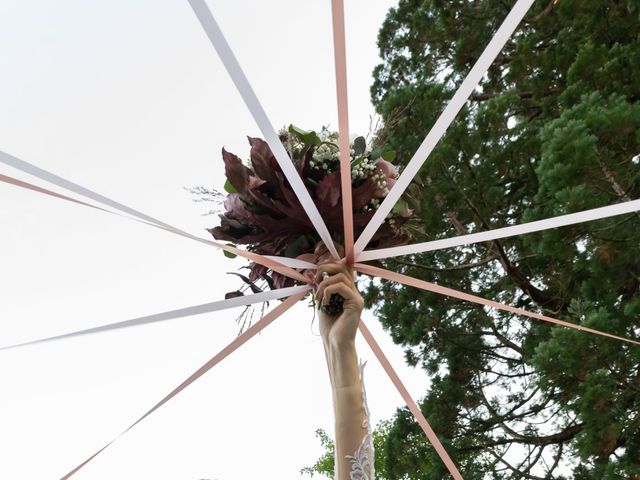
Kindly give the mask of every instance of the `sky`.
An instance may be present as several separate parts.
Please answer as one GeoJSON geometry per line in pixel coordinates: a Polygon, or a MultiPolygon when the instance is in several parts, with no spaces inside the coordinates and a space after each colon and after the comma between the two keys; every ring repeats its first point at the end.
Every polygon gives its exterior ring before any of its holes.
{"type": "MultiPolygon", "coordinates": [[[[0,149],[192,233],[204,236],[215,222],[184,188],[199,185],[221,189],[224,179],[220,150],[223,146],[243,157],[249,155],[245,137],[261,135],[186,1],[1,0],[0,11],[0,149]]],[[[127,220],[0,183],[0,346],[221,299],[240,284],[225,272],[238,270],[245,262],[227,259],[217,249],[127,220]]],[[[313,432],[319,427],[332,432],[331,394],[320,341],[310,308],[301,303],[136,427],[124,435],[73,477],[79,479],[229,480],[252,478],[298,479],[300,468],[313,464],[323,450],[313,432]]],[[[116,436],[236,336],[238,309],[0,352],[0,479],[58,479],[116,436]]],[[[276,129],[291,122],[307,130],[337,124],[329,0],[208,2],[276,129]]],[[[372,68],[377,63],[376,34],[393,0],[349,0],[346,12],[350,121],[352,132],[367,134],[373,110],[368,99],[372,68]]],[[[373,423],[389,418],[403,402],[364,342],[358,341],[359,355],[368,362],[365,381],[373,423]]],[[[403,351],[392,343],[370,311],[363,316],[416,400],[427,392],[426,374],[403,364],[403,351]]],[[[47,185],[2,165],[0,173],[47,185]]]]}

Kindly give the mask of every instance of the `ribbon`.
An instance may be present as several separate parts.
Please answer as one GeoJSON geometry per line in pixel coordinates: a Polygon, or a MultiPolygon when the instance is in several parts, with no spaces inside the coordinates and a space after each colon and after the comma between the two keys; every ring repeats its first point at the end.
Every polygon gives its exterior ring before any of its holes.
{"type": "Polygon", "coordinates": [[[259,321],[253,325],[208,361],[149,410],[137,420],[116,437],[92,455],[61,478],[61,480],[67,480],[78,471],[126,433],[190,385],[236,350],[254,336],[265,328],[295,304],[298,300],[302,299],[305,293],[301,293],[290,297],[267,314],[259,321]]]}
{"type": "Polygon", "coordinates": [[[455,480],[464,480],[457,468],[428,422],[420,409],[411,396],[373,336],[361,319],[359,326],[360,331],[405,402],[441,459],[455,480]]]}
{"type": "Polygon", "coordinates": [[[435,123],[414,155],[356,242],[354,247],[356,259],[360,255],[380,226],[427,158],[477,85],[532,4],[534,0],[518,0],[467,76],[435,123]]]}
{"type": "Polygon", "coordinates": [[[196,315],[238,307],[296,295],[309,291],[312,286],[304,285],[272,290],[255,294],[247,295],[188,307],[145,316],[91,328],[12,345],[0,347],[0,351],[74,337],[132,327],[196,315]]]}
{"type": "Polygon", "coordinates": [[[332,0],[332,15],[336,84],[339,132],[341,190],[344,230],[344,239],[345,257],[348,265],[352,265],[354,260],[354,239],[351,179],[351,160],[349,138],[347,82],[345,37],[344,14],[344,0],[332,0]]]}
{"type": "Polygon", "coordinates": [[[513,307],[480,297],[455,290],[384,269],[363,264],[357,263],[353,267],[358,271],[364,273],[436,293],[483,305],[493,308],[559,325],[577,330],[583,331],[636,345],[640,345],[640,341],[630,339],[618,336],[580,325],[556,319],[555,318],[532,312],[519,308],[513,307]]]}
{"type": "Polygon", "coordinates": [[[358,261],[363,262],[372,260],[419,253],[487,241],[535,232],[620,215],[640,210],[640,199],[579,212],[497,229],[449,238],[409,245],[365,251],[359,255],[358,261]]]}
{"type": "MultiPolygon", "coordinates": [[[[272,256],[268,258],[227,245],[195,236],[122,204],[44,170],[36,166],[0,151],[0,161],[11,160],[14,167],[22,171],[36,176],[41,179],[71,190],[105,204],[123,213],[127,213],[133,216],[126,216],[43,188],[5,175],[0,175],[0,181],[82,205],[116,215],[176,234],[180,236],[216,247],[263,265],[291,278],[307,283],[308,279],[298,272],[280,262],[281,257],[272,256]]],[[[311,268],[306,265],[300,268],[311,268]]],[[[302,261],[298,261],[298,265],[302,265],[302,261]]]]}
{"type": "Polygon", "coordinates": [[[156,224],[170,230],[174,228],[173,227],[152,217],[97,193],[36,166],[0,150],[0,162],[45,181],[93,200],[117,210],[143,220],[149,223],[156,224]]]}
{"type": "Polygon", "coordinates": [[[282,257],[276,256],[263,255],[263,258],[269,259],[279,263],[283,265],[288,266],[293,268],[310,269],[317,269],[317,265],[306,261],[295,258],[282,257]]]}
{"type": "Polygon", "coordinates": [[[5,175],[0,174],[0,181],[5,183],[39,192],[56,198],[65,200],[85,206],[100,210],[109,213],[113,213],[113,212],[91,204],[73,198],[62,194],[57,193],[52,191],[5,175]]]}
{"type": "Polygon", "coordinates": [[[236,87],[257,124],[282,170],[312,223],[334,259],[340,259],[327,228],[317,208],[268,118],[249,82],[212,14],[204,0],[188,0],[191,6],[209,39],[219,56],[236,87]]]}

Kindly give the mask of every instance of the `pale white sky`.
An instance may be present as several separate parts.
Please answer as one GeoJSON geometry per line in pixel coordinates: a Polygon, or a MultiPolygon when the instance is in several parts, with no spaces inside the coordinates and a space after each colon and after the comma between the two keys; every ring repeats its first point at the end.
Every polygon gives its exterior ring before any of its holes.
{"type": "MultiPolygon", "coordinates": [[[[201,234],[215,219],[200,216],[206,207],[194,203],[182,187],[200,184],[220,188],[224,180],[220,151],[223,145],[243,157],[248,153],[244,136],[260,134],[186,1],[0,0],[0,149],[177,226],[201,234]]],[[[237,270],[244,262],[227,260],[215,249],[113,216],[0,184],[0,344],[4,345],[215,300],[238,283],[223,272],[237,270]]],[[[314,429],[332,430],[331,398],[320,341],[311,331],[311,311],[301,304],[127,434],[73,477],[80,479],[300,479],[299,468],[312,464],[321,452],[314,429]]],[[[236,336],[238,309],[0,353],[0,479],[57,479],[114,437],[236,336]]],[[[260,2],[255,1],[209,2],[275,127],[293,122],[305,129],[337,124],[329,0],[260,2]]],[[[346,8],[351,131],[366,133],[372,108],[369,103],[370,74],[377,61],[376,32],[393,0],[349,0],[346,8]]],[[[366,381],[373,422],[390,417],[402,401],[366,346],[360,343],[361,356],[369,361],[366,381]]],[[[423,373],[404,366],[401,352],[368,314],[369,324],[416,398],[424,394],[428,383],[423,373]]],[[[0,173],[33,180],[3,166],[0,173]]]]}

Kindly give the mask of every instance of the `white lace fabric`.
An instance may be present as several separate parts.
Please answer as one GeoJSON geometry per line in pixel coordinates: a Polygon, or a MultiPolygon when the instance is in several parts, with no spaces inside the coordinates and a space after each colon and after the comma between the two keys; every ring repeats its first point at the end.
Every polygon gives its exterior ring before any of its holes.
{"type": "Polygon", "coordinates": [[[351,464],[351,469],[349,475],[350,480],[375,480],[374,454],[373,436],[370,423],[370,413],[368,407],[366,393],[364,385],[364,368],[366,363],[360,362],[360,377],[362,388],[362,394],[363,408],[365,413],[365,417],[362,423],[362,428],[364,431],[364,436],[356,452],[352,455],[345,455],[351,464]]]}

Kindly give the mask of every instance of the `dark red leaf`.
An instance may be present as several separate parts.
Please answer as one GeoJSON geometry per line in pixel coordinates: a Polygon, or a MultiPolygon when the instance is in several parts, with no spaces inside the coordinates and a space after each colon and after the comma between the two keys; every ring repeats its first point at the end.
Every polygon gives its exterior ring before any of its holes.
{"type": "Polygon", "coordinates": [[[253,281],[252,281],[247,277],[239,273],[235,272],[227,272],[227,274],[234,275],[238,276],[239,277],[249,286],[253,293],[261,293],[262,291],[259,287],[255,285],[253,281]]]}
{"type": "Polygon", "coordinates": [[[336,171],[331,174],[324,177],[320,182],[316,190],[316,200],[323,206],[335,207],[338,203],[341,194],[340,189],[341,189],[340,180],[340,172],[336,171]]]}
{"type": "Polygon", "coordinates": [[[251,175],[251,170],[243,164],[239,157],[227,151],[223,147],[222,151],[222,155],[225,166],[225,174],[227,179],[236,190],[241,193],[246,193],[249,187],[249,178],[251,175]]]}
{"type": "Polygon", "coordinates": [[[276,170],[277,162],[267,142],[259,138],[247,137],[250,145],[251,144],[250,157],[253,168],[258,177],[270,183],[274,183],[274,174],[276,170]]]}
{"type": "Polygon", "coordinates": [[[374,196],[376,189],[375,183],[368,177],[360,186],[352,188],[352,201],[354,210],[359,210],[369,203],[374,196]]]}

